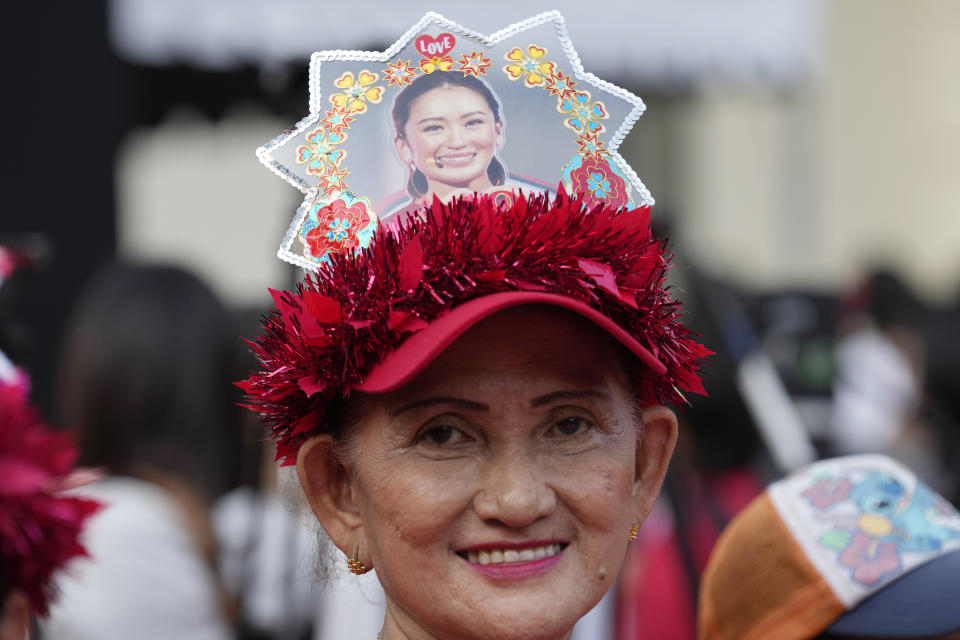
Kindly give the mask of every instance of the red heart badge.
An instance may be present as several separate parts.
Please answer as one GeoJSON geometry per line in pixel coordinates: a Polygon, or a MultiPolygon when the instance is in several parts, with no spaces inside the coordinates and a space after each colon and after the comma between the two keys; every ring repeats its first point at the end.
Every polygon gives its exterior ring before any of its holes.
{"type": "Polygon", "coordinates": [[[415,47],[423,56],[430,57],[437,57],[444,56],[453,49],[456,41],[455,37],[449,33],[445,32],[434,37],[427,35],[422,35],[415,40],[415,47]]]}

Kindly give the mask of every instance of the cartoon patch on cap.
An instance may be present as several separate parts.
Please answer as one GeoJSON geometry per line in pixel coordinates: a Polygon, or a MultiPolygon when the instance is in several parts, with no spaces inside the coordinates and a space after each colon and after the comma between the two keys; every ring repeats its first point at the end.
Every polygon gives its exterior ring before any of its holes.
{"type": "Polygon", "coordinates": [[[816,463],[770,487],[769,494],[780,515],[807,556],[843,603],[851,607],[902,574],[948,551],[960,548],[960,515],[955,508],[917,479],[907,468],[884,456],[853,456],[816,463]]]}

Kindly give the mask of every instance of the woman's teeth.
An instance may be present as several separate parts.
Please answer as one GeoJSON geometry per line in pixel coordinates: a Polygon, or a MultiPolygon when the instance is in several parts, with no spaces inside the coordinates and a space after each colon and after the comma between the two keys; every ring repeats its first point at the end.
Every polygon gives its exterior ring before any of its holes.
{"type": "Polygon", "coordinates": [[[563,549],[561,544],[551,544],[523,549],[501,549],[471,550],[466,552],[466,556],[469,562],[483,565],[492,564],[504,564],[528,562],[557,555],[563,549]]]}
{"type": "Polygon", "coordinates": [[[464,166],[472,163],[476,153],[467,153],[467,154],[445,155],[437,158],[436,163],[439,168],[445,166],[464,166]]]}

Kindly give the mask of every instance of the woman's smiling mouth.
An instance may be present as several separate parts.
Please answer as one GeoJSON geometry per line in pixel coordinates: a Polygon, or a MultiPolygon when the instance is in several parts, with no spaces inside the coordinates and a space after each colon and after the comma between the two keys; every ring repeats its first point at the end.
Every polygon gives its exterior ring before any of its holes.
{"type": "Polygon", "coordinates": [[[441,155],[437,157],[436,163],[439,168],[448,167],[461,167],[470,165],[477,156],[477,152],[462,152],[464,153],[448,154],[441,155]]]}
{"type": "Polygon", "coordinates": [[[495,565],[525,563],[558,555],[566,545],[557,543],[517,549],[513,548],[493,548],[460,552],[461,557],[465,556],[469,562],[482,565],[497,564],[495,565]]]}
{"type": "Polygon", "coordinates": [[[562,559],[564,550],[569,546],[567,542],[544,541],[518,544],[508,543],[481,545],[459,551],[456,554],[465,561],[471,569],[488,578],[499,581],[519,580],[546,573],[562,559]]]}

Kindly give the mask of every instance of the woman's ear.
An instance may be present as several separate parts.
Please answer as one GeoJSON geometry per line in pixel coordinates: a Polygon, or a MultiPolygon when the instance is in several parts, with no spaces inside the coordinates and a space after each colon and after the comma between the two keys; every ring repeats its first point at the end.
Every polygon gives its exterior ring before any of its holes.
{"type": "Polygon", "coordinates": [[[298,477],[308,503],[323,528],[337,547],[350,557],[358,552],[362,535],[362,520],[359,507],[354,500],[353,481],[351,474],[335,455],[332,437],[326,433],[312,437],[300,446],[296,465],[298,477]]]}
{"type": "Polygon", "coordinates": [[[413,160],[412,154],[407,143],[403,137],[398,135],[394,138],[394,143],[398,156],[405,165],[409,166],[413,160]]]}
{"type": "Polygon", "coordinates": [[[637,507],[637,514],[641,524],[647,517],[661,489],[677,439],[678,426],[677,419],[673,411],[662,405],[644,407],[640,412],[642,423],[642,435],[638,438],[634,495],[637,507]]]}

